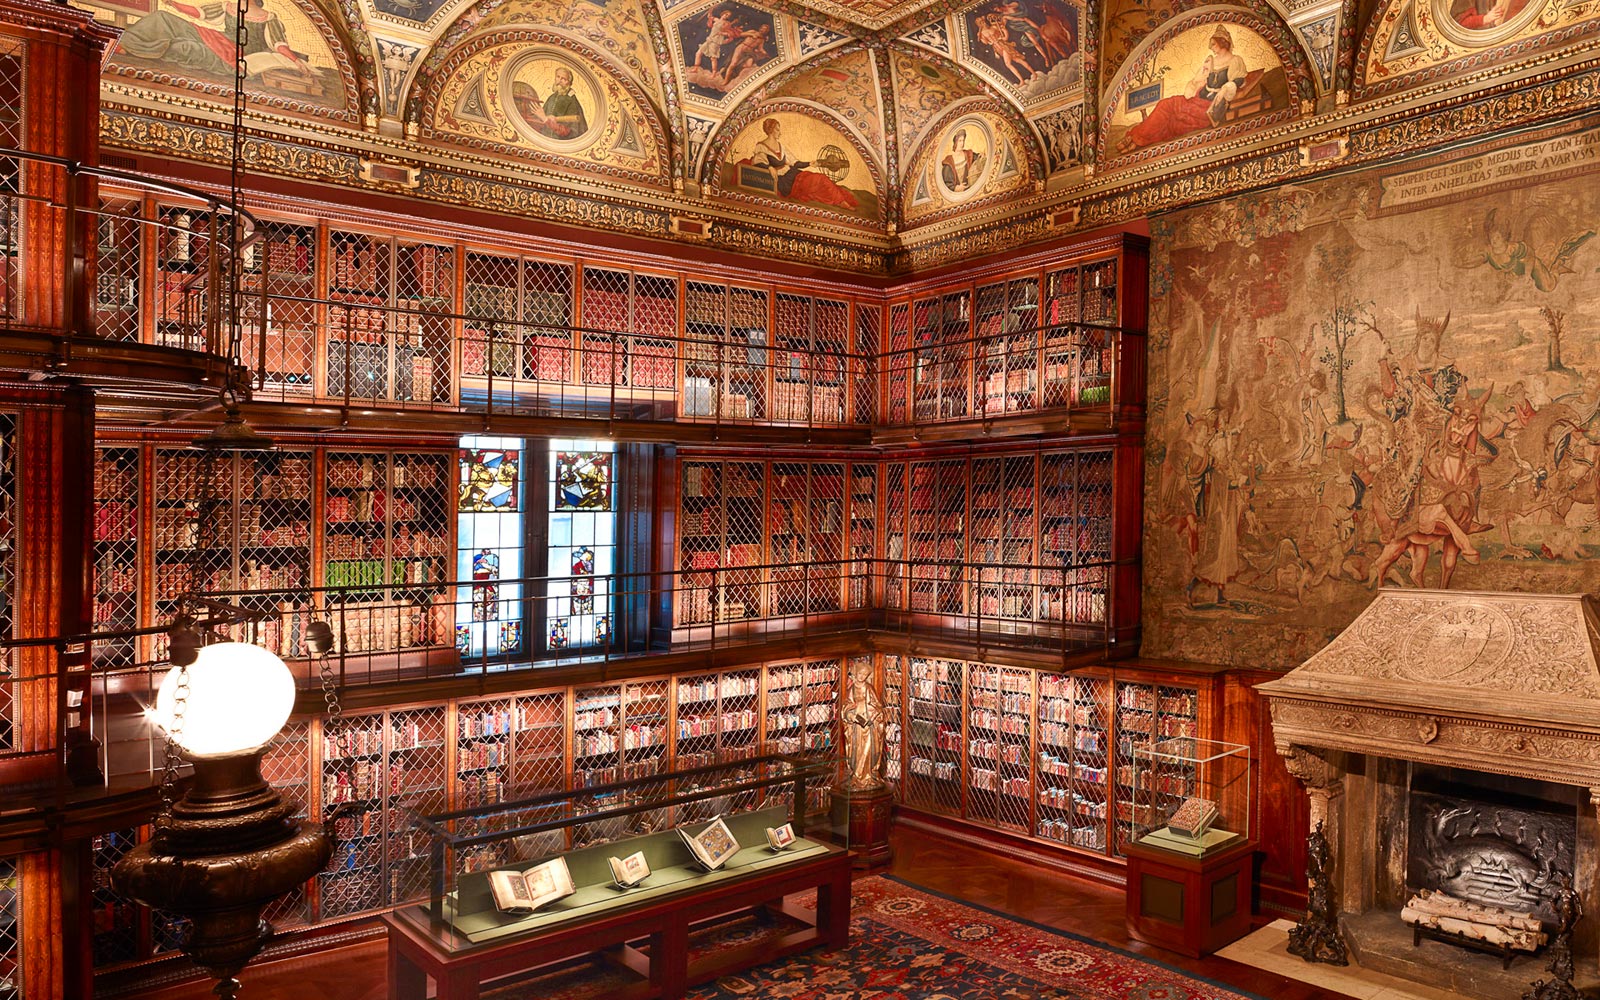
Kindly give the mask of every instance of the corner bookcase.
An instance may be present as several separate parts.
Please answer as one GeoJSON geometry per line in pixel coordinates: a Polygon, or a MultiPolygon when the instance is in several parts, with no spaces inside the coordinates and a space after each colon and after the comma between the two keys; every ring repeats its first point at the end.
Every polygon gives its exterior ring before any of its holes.
{"type": "Polygon", "coordinates": [[[1172,665],[1089,667],[1072,673],[949,659],[883,653],[881,667],[885,693],[887,781],[904,807],[1111,860],[1121,857],[1132,835],[1134,799],[1132,756],[1135,746],[1170,737],[1214,738],[1220,719],[1221,683],[1212,672],[1181,672],[1172,665]]]}

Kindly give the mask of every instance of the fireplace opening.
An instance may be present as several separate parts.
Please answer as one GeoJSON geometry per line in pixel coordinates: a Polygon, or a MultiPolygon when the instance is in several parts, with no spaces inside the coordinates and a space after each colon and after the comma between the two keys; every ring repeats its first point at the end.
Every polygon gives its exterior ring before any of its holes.
{"type": "Polygon", "coordinates": [[[1473,903],[1533,913],[1549,925],[1557,919],[1551,903],[1561,874],[1574,874],[1578,828],[1578,790],[1573,786],[1421,764],[1413,765],[1409,797],[1406,865],[1406,882],[1409,890],[1436,890],[1473,903]]]}

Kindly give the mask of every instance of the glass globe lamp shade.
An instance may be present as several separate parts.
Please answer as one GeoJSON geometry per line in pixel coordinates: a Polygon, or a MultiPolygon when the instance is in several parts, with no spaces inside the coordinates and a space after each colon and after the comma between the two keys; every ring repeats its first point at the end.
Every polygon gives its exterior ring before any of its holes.
{"type": "MultiPolygon", "coordinates": [[[[259,749],[274,738],[292,713],[296,690],[292,673],[279,657],[259,646],[236,641],[205,645],[187,670],[189,691],[179,730],[173,740],[193,758],[214,758],[231,756],[259,749]]],[[[173,733],[176,695],[181,668],[175,667],[163,678],[156,697],[155,720],[167,733],[173,733]]]]}

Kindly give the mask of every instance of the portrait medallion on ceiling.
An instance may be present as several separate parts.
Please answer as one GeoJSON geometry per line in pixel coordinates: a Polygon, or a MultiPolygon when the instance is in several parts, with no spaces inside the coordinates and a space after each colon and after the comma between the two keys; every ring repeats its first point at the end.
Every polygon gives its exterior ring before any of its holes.
{"type": "Polygon", "coordinates": [[[758,200],[797,210],[823,211],[857,220],[876,220],[880,214],[877,176],[855,144],[835,126],[801,113],[785,110],[759,116],[732,140],[717,174],[720,191],[748,200],[758,200]]]}
{"type": "Polygon", "coordinates": [[[724,102],[763,69],[781,60],[784,53],[779,23],[773,14],[741,3],[722,2],[703,9],[676,22],[674,34],[680,55],[681,74],[689,95],[711,102],[724,102]]]}
{"type": "Polygon", "coordinates": [[[904,161],[911,153],[924,132],[937,118],[958,101],[982,94],[981,84],[972,76],[932,62],[915,53],[896,49],[890,51],[900,158],[904,161]]]}
{"type": "Polygon", "coordinates": [[[960,14],[958,23],[968,64],[1027,104],[1037,103],[1049,96],[1082,87],[1082,58],[1080,42],[1080,8],[1069,0],[986,0],[960,14]]]}
{"type": "Polygon", "coordinates": [[[906,201],[905,214],[907,223],[929,221],[949,209],[964,208],[995,195],[1010,194],[1027,183],[1028,176],[1020,133],[998,115],[981,111],[961,115],[940,125],[937,136],[922,144],[907,176],[910,193],[906,201]]]}
{"type": "Polygon", "coordinates": [[[1176,143],[1182,148],[1202,145],[1295,113],[1286,72],[1274,47],[1252,28],[1237,23],[1210,20],[1178,30],[1138,53],[1111,92],[1103,127],[1104,149],[1108,158],[1138,154],[1176,143]]]}
{"type": "Polygon", "coordinates": [[[1522,58],[1543,48],[1570,45],[1578,36],[1600,34],[1600,4],[1566,4],[1549,0],[1396,0],[1383,10],[1364,39],[1356,60],[1362,71],[1356,89],[1362,95],[1389,93],[1407,86],[1407,78],[1427,70],[1429,81],[1451,75],[1450,63],[1457,64],[1461,73],[1478,71],[1513,53],[1522,58]]]}
{"type": "Polygon", "coordinates": [[[433,131],[465,145],[539,153],[574,166],[600,168],[609,173],[647,174],[655,181],[664,169],[659,151],[664,145],[657,117],[648,110],[640,95],[597,61],[579,58],[571,48],[509,39],[464,56],[450,66],[444,83],[430,96],[431,108],[424,114],[433,131]]]}
{"type": "MultiPolygon", "coordinates": [[[[233,90],[237,17],[234,0],[197,0],[194,4],[172,0],[128,0],[88,4],[128,24],[110,55],[110,69],[119,74],[168,86],[218,93],[233,90]]],[[[303,9],[288,0],[249,0],[244,22],[248,30],[245,51],[245,90],[251,97],[302,110],[341,110],[350,106],[350,79],[341,69],[342,62],[336,55],[331,26],[313,9],[303,9]]]]}

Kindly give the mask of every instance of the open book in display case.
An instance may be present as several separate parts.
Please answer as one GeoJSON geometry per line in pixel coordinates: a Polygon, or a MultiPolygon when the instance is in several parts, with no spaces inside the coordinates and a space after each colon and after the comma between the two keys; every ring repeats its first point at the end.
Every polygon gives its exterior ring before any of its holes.
{"type": "Polygon", "coordinates": [[[468,950],[593,919],[642,903],[655,902],[849,848],[846,827],[792,810],[793,803],[827,795],[838,775],[838,758],[833,752],[791,752],[760,746],[724,754],[708,754],[706,763],[587,787],[574,780],[573,789],[434,814],[402,808],[400,821],[409,839],[428,860],[429,891],[393,914],[444,952],[468,950]],[[544,900],[531,910],[497,906],[491,881],[540,869],[556,859],[570,876],[572,890],[544,900]],[[631,886],[619,885],[612,859],[627,859],[641,853],[648,876],[631,886]],[[789,827],[794,837],[782,851],[773,851],[767,830],[789,827]]]}

